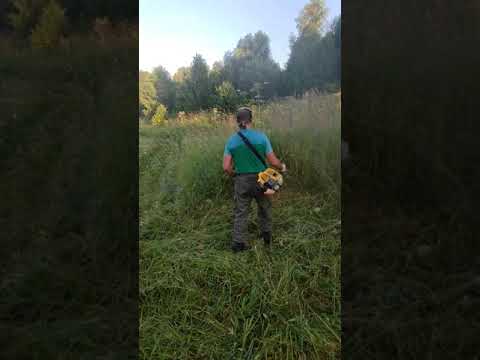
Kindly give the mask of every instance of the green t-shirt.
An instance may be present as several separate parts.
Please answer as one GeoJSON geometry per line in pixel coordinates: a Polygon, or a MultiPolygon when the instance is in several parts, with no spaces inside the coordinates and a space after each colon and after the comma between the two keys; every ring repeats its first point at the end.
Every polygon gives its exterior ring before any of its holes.
{"type": "MultiPolygon", "coordinates": [[[[231,155],[233,158],[235,170],[235,174],[257,173],[265,170],[265,167],[257,157],[247,146],[238,134],[234,133],[228,140],[225,146],[224,156],[231,155]]],[[[270,142],[267,136],[262,132],[250,129],[242,129],[241,132],[250,142],[264,159],[265,160],[267,154],[271,153],[273,150],[270,142]]]]}

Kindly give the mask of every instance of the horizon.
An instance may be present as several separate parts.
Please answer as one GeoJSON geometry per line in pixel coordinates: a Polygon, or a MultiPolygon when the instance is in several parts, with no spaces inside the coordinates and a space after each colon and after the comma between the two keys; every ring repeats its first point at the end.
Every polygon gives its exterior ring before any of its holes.
{"type": "MultiPolygon", "coordinates": [[[[174,3],[160,4],[152,0],[140,0],[139,70],[151,72],[155,67],[163,66],[172,77],[179,68],[189,66],[195,54],[200,54],[211,68],[214,62],[223,60],[223,56],[226,52],[235,48],[239,40],[247,34],[262,31],[268,35],[273,58],[283,69],[290,53],[289,44],[290,34],[296,34],[296,26],[295,19],[308,0],[286,1],[265,0],[259,5],[257,1],[247,0],[240,4],[230,0],[224,1],[206,0],[201,4],[194,0],[184,0],[174,3]],[[258,10],[254,13],[249,13],[248,24],[238,16],[231,16],[254,7],[258,10]],[[160,21],[156,14],[164,14],[160,21]],[[217,41],[213,43],[209,40],[213,37],[217,41]],[[268,10],[269,16],[263,16],[268,10]],[[283,19],[280,24],[278,18],[283,19]],[[185,27],[185,23],[192,26],[185,27]]],[[[341,7],[340,0],[325,0],[328,11],[327,24],[330,24],[335,17],[341,15],[341,7]]]]}

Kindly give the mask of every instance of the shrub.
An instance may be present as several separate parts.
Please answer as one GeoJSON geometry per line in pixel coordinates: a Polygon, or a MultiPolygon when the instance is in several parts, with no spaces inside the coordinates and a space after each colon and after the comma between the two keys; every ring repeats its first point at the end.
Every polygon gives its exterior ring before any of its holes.
{"type": "Polygon", "coordinates": [[[152,125],[156,125],[156,126],[165,124],[166,119],[167,109],[163,104],[159,104],[156,108],[155,112],[151,119],[152,125]]]}
{"type": "Polygon", "coordinates": [[[232,112],[235,111],[239,102],[239,96],[236,91],[233,85],[229,81],[225,81],[215,89],[218,96],[218,103],[221,109],[228,112],[232,112]]]}
{"type": "Polygon", "coordinates": [[[33,48],[51,48],[56,46],[59,42],[61,38],[65,23],[65,16],[64,11],[55,0],[50,0],[46,7],[44,9],[40,18],[40,20],[33,30],[31,37],[31,43],[33,48]]]}
{"type": "Polygon", "coordinates": [[[11,3],[14,10],[12,13],[8,14],[8,19],[11,25],[17,34],[22,35],[27,35],[35,25],[38,21],[41,14],[46,1],[44,0],[12,0],[11,3]]]}

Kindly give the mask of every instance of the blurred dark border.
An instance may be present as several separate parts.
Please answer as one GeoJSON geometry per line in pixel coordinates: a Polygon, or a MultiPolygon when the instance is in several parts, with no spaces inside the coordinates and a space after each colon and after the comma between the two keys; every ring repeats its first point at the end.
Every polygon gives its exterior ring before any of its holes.
{"type": "Polygon", "coordinates": [[[44,36],[52,29],[46,22],[40,48],[33,48],[28,27],[23,34],[11,27],[6,15],[13,10],[8,1],[0,2],[0,237],[2,244],[0,263],[0,359],[136,359],[138,355],[138,1],[87,1],[57,0],[66,18],[60,38],[44,36]]]}
{"type": "Polygon", "coordinates": [[[480,272],[478,232],[478,212],[475,199],[479,198],[478,104],[480,71],[480,4],[475,1],[370,1],[366,4],[358,1],[342,1],[342,137],[348,146],[350,154],[342,164],[342,359],[478,359],[480,272]]]}

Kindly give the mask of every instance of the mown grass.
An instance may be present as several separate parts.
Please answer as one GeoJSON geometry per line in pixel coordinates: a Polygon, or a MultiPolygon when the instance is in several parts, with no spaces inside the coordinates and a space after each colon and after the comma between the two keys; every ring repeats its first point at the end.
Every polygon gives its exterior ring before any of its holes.
{"type": "Polygon", "coordinates": [[[197,123],[192,116],[190,122],[179,125],[172,121],[166,127],[146,127],[140,129],[140,352],[141,359],[329,359],[340,358],[340,234],[339,111],[319,111],[319,107],[330,101],[337,108],[338,103],[319,94],[308,100],[292,100],[254,109],[255,119],[270,136],[274,149],[289,166],[285,189],[274,198],[274,245],[270,252],[265,251],[261,242],[255,235],[258,231],[255,216],[251,217],[249,228],[253,250],[233,255],[229,250],[232,222],[232,181],[222,174],[221,164],[224,142],[234,129],[231,122],[203,115],[197,123]],[[288,106],[309,121],[309,126],[288,127],[279,108],[288,106]]]}

